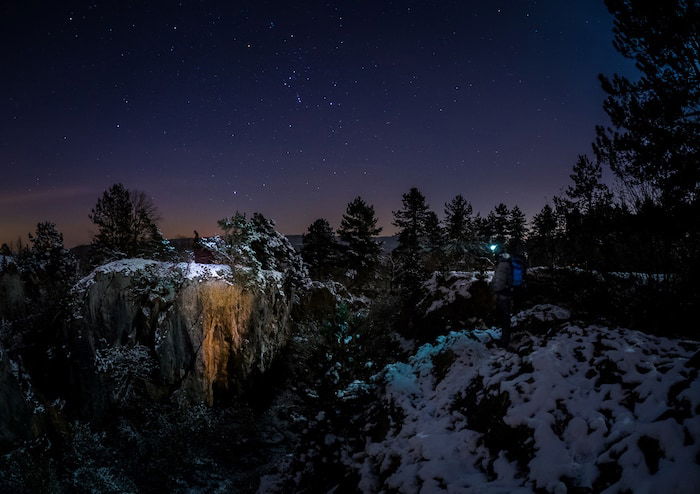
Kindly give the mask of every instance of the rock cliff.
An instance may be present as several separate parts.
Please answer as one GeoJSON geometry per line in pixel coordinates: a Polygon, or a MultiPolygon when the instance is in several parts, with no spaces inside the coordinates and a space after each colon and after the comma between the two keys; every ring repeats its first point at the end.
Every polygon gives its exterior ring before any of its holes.
{"type": "Polygon", "coordinates": [[[252,271],[245,268],[233,269],[229,266],[188,263],[167,263],[137,259],[128,259],[101,266],[78,284],[77,289],[84,302],[78,320],[79,338],[84,340],[94,358],[94,368],[102,389],[108,391],[107,401],[129,400],[130,394],[144,392],[151,396],[174,393],[183,402],[203,402],[211,405],[241,389],[247,379],[266,370],[289,337],[292,290],[285,286],[283,274],[275,271],[252,271]]]}

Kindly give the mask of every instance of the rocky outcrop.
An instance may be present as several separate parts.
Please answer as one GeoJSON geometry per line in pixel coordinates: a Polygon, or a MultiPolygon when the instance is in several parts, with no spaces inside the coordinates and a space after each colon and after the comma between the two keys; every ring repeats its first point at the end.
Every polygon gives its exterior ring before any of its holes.
{"type": "Polygon", "coordinates": [[[152,394],[173,393],[184,402],[205,402],[209,405],[240,390],[250,377],[265,372],[288,339],[290,331],[291,288],[285,290],[282,273],[270,271],[233,270],[230,266],[187,263],[172,264],[136,259],[112,262],[98,268],[76,287],[85,299],[78,329],[90,348],[95,360],[94,368],[110,394],[109,400],[123,400],[138,392],[152,394]]]}
{"type": "Polygon", "coordinates": [[[18,271],[12,267],[0,272],[0,318],[10,320],[24,314],[25,310],[25,291],[24,284],[18,271]]]}
{"type": "Polygon", "coordinates": [[[11,359],[9,354],[0,346],[0,452],[7,447],[33,437],[36,431],[36,422],[34,414],[37,408],[42,408],[34,399],[28,377],[22,371],[18,362],[11,359]]]}

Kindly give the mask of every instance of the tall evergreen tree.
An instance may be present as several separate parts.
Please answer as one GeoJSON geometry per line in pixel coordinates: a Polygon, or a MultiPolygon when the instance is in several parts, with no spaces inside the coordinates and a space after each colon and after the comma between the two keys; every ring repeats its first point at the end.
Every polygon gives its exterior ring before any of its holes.
{"type": "Polygon", "coordinates": [[[255,272],[261,269],[277,271],[284,273],[295,280],[304,275],[303,262],[287,238],[276,230],[274,221],[257,212],[253,213],[252,218],[247,218],[245,214],[237,211],[233,216],[219,220],[218,224],[224,232],[222,250],[225,257],[230,264],[238,264],[249,267],[255,272]]]}
{"type": "Polygon", "coordinates": [[[527,234],[527,222],[524,214],[516,204],[510,211],[508,225],[508,236],[507,249],[512,253],[522,254],[524,250],[524,245],[527,234]]]}
{"type": "Polygon", "coordinates": [[[495,242],[502,246],[505,245],[509,238],[509,234],[510,212],[507,206],[500,202],[489,214],[487,217],[488,227],[490,231],[490,237],[489,241],[495,242]]]}
{"type": "Polygon", "coordinates": [[[456,196],[449,202],[445,204],[445,224],[446,248],[448,255],[452,261],[459,265],[464,263],[465,257],[474,238],[474,220],[472,217],[473,210],[471,205],[461,194],[456,196]]]}
{"type": "Polygon", "coordinates": [[[342,218],[338,233],[340,239],[344,244],[344,257],[346,268],[354,274],[354,284],[361,286],[368,282],[375,274],[381,252],[381,244],[374,238],[381,232],[382,228],[377,226],[378,220],[373,206],[366,203],[359,195],[348,204],[342,218]]]}
{"type": "Polygon", "coordinates": [[[473,221],[475,237],[480,242],[489,242],[493,234],[491,224],[488,217],[482,217],[480,213],[477,213],[473,221]]]}
{"type": "Polygon", "coordinates": [[[664,204],[670,206],[697,201],[700,194],[700,86],[700,9],[696,0],[659,1],[635,0],[605,0],[606,5],[614,18],[614,46],[624,56],[634,61],[642,77],[636,83],[617,74],[611,78],[600,75],[603,90],[608,94],[604,107],[613,127],[598,126],[594,149],[599,160],[608,163],[616,174],[631,187],[640,186],[664,204]]]}
{"type": "Polygon", "coordinates": [[[602,168],[599,162],[593,162],[585,155],[580,155],[577,160],[573,168],[573,172],[570,176],[573,184],[567,187],[566,194],[576,208],[583,214],[585,214],[593,210],[595,206],[604,203],[609,203],[611,200],[611,195],[606,185],[601,183],[602,173],[602,168]]]}
{"type": "Polygon", "coordinates": [[[445,231],[437,215],[434,211],[428,211],[425,221],[424,229],[425,228],[424,234],[425,236],[425,251],[432,252],[441,251],[445,245],[445,231]]]}
{"type": "Polygon", "coordinates": [[[76,280],[77,268],[77,261],[70,251],[64,247],[63,236],[56,228],[55,224],[47,221],[38,223],[35,234],[29,234],[31,247],[22,254],[21,261],[23,272],[31,278],[31,285],[43,290],[42,297],[46,299],[41,304],[45,305],[51,300],[57,305],[61,305],[76,280]]]}
{"type": "Polygon", "coordinates": [[[531,264],[536,265],[544,265],[553,267],[557,261],[557,220],[556,215],[552,207],[547,203],[539,213],[533,217],[531,234],[528,239],[528,251],[531,264]]]}
{"type": "Polygon", "coordinates": [[[227,217],[219,220],[218,225],[224,233],[222,237],[224,243],[223,250],[229,264],[239,264],[251,268],[255,271],[262,269],[262,264],[257,258],[256,254],[251,245],[256,235],[255,228],[251,221],[246,216],[246,214],[236,211],[231,217],[227,217]]]}
{"type": "Polygon", "coordinates": [[[401,252],[410,253],[415,256],[422,251],[424,244],[425,225],[428,220],[429,212],[429,208],[423,195],[416,187],[410,189],[408,193],[403,194],[402,199],[403,208],[394,212],[394,219],[393,224],[400,229],[398,235],[398,245],[397,249],[401,252]]]}
{"type": "Polygon", "coordinates": [[[565,229],[561,241],[567,262],[588,268],[603,269],[609,254],[615,247],[611,242],[611,234],[613,209],[612,196],[605,184],[601,183],[602,171],[600,163],[591,161],[586,155],[580,155],[573,167],[573,172],[570,176],[572,183],[565,191],[565,197],[558,197],[554,199],[557,209],[563,216],[565,229]]]}
{"type": "Polygon", "coordinates": [[[425,274],[426,269],[423,256],[430,248],[427,237],[427,227],[431,219],[431,213],[424,196],[417,188],[413,187],[402,196],[402,209],[395,211],[393,225],[399,228],[398,237],[398,244],[396,251],[399,268],[399,282],[405,289],[414,290],[425,274]]]}
{"type": "Polygon", "coordinates": [[[307,233],[303,235],[301,253],[305,262],[309,265],[311,277],[324,279],[331,275],[338,264],[338,258],[339,248],[332,228],[326,219],[320,218],[311,223],[308,228],[307,233]]]}
{"type": "Polygon", "coordinates": [[[74,293],[72,289],[77,279],[77,261],[70,251],[64,247],[62,235],[51,222],[37,223],[35,235],[29,234],[30,247],[22,251],[19,257],[19,264],[31,308],[31,315],[24,320],[20,335],[23,359],[29,369],[35,382],[43,385],[45,391],[51,394],[59,392],[61,387],[65,386],[65,373],[69,366],[69,352],[65,349],[70,337],[66,333],[73,316],[74,293]]]}
{"type": "Polygon", "coordinates": [[[446,241],[445,232],[437,215],[434,211],[428,211],[425,222],[424,243],[424,261],[427,272],[438,270],[444,270],[446,263],[445,251],[446,241]]]}

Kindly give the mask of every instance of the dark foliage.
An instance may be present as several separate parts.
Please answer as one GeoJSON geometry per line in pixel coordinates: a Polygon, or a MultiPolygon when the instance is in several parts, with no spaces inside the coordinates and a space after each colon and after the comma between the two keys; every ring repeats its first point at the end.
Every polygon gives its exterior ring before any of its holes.
{"type": "Polygon", "coordinates": [[[22,360],[35,383],[45,390],[47,395],[55,397],[68,385],[67,373],[70,366],[70,352],[68,345],[72,338],[68,333],[68,327],[73,318],[74,298],[72,287],[77,280],[76,260],[63,244],[63,237],[52,222],[37,223],[36,233],[29,235],[30,246],[17,255],[17,263],[22,284],[21,288],[26,298],[26,312],[11,322],[12,328],[0,344],[17,357],[22,360]]]}
{"type": "Polygon", "coordinates": [[[525,216],[521,209],[516,204],[510,211],[508,223],[508,235],[509,237],[506,246],[506,250],[512,254],[522,254],[524,251],[526,237],[528,232],[527,225],[527,221],[525,216]]]}
{"type": "Polygon", "coordinates": [[[307,233],[303,235],[301,253],[304,260],[309,266],[310,275],[315,279],[328,279],[337,271],[339,264],[339,246],[335,238],[333,230],[327,220],[321,218],[314,221],[308,228],[307,233]]]}
{"type": "Polygon", "coordinates": [[[527,241],[527,250],[531,264],[537,266],[554,266],[559,260],[561,254],[559,251],[559,238],[557,229],[558,223],[554,210],[548,203],[533,218],[531,231],[527,241]]]}
{"type": "Polygon", "coordinates": [[[464,269],[471,264],[470,251],[475,240],[475,228],[473,214],[473,209],[470,203],[469,204],[461,194],[456,196],[449,202],[445,204],[445,221],[444,219],[446,243],[445,252],[448,264],[455,267],[464,269]]]}
{"type": "Polygon", "coordinates": [[[158,215],[157,210],[151,199],[142,191],[130,191],[121,183],[112,186],[99,198],[89,217],[98,229],[92,243],[96,256],[100,262],[131,257],[164,258],[172,254],[172,249],[157,227],[158,215]]]}
{"type": "Polygon", "coordinates": [[[644,0],[605,0],[608,9],[614,17],[615,46],[622,55],[635,61],[642,76],[636,83],[618,75],[600,77],[603,89],[608,95],[603,107],[613,123],[611,128],[598,127],[595,151],[600,160],[609,164],[613,171],[629,186],[644,196],[659,198],[663,204],[669,207],[698,200],[700,184],[700,54],[700,8],[696,1],[649,2],[644,0]]]}
{"type": "Polygon", "coordinates": [[[433,251],[437,246],[433,244],[434,238],[439,228],[435,214],[428,207],[425,197],[415,186],[402,196],[402,209],[395,211],[393,224],[398,228],[398,245],[394,253],[398,264],[397,280],[400,287],[405,291],[414,291],[428,272],[425,256],[433,251]]]}
{"type": "Polygon", "coordinates": [[[363,287],[373,280],[380,261],[381,246],[375,238],[381,232],[382,228],[377,226],[378,221],[373,206],[366,203],[362,198],[358,196],[348,204],[342,218],[338,233],[340,239],[343,243],[343,258],[345,267],[350,273],[350,285],[354,287],[363,287]]]}

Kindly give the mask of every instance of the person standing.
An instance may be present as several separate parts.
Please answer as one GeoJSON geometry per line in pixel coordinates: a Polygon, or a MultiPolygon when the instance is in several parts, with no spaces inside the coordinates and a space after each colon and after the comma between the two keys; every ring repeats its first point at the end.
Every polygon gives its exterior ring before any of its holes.
{"type": "Polygon", "coordinates": [[[510,341],[511,325],[511,319],[513,292],[513,270],[511,262],[511,256],[504,252],[499,255],[493,278],[491,284],[491,289],[495,296],[496,306],[496,314],[497,320],[502,330],[500,346],[504,347],[508,345],[510,341]]]}

